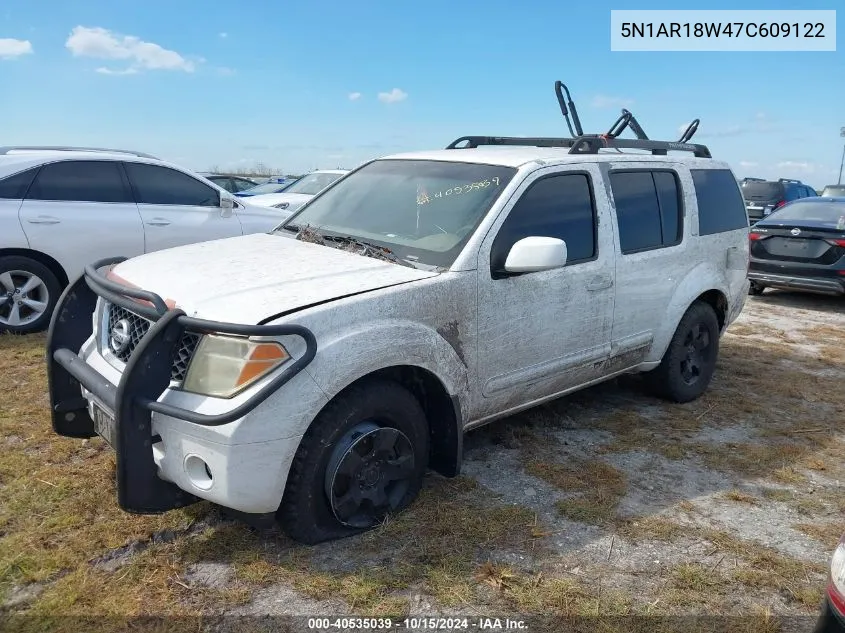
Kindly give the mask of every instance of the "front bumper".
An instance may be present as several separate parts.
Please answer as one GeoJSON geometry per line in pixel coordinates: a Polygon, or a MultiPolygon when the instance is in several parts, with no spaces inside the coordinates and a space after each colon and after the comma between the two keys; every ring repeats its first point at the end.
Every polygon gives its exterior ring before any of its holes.
{"type": "MultiPolygon", "coordinates": [[[[168,309],[162,298],[150,292],[117,284],[99,273],[99,268],[120,262],[122,257],[98,262],[85,268],[85,273],[62,294],[52,318],[47,341],[47,368],[53,429],[60,435],[81,438],[94,437],[96,433],[89,400],[93,401],[114,418],[113,447],[116,453],[118,502],[124,510],[137,513],[156,513],[187,505],[199,499],[182,488],[192,488],[175,473],[188,473],[187,468],[167,468],[166,459],[185,459],[199,451],[205,456],[218,456],[221,470],[234,476],[222,480],[216,493],[201,495],[205,498],[231,498],[231,487],[250,489],[238,483],[259,468],[287,469],[296,443],[295,438],[242,446],[220,445],[206,439],[181,435],[167,438],[165,428],[154,432],[153,413],[204,427],[222,426],[242,418],[303,370],[316,354],[316,339],[311,331],[299,325],[246,325],[216,322],[189,317],[179,309],[168,309]],[[170,385],[171,365],[179,341],[186,330],[197,333],[216,333],[247,336],[298,336],[306,343],[304,353],[231,410],[220,413],[203,413],[159,400],[170,385]],[[136,347],[116,384],[77,354],[93,333],[93,318],[98,296],[154,322],[136,347]],[[161,471],[173,473],[169,482],[160,476],[161,471]],[[161,452],[161,442],[175,449],[161,452]]],[[[266,511],[260,499],[249,499],[248,494],[236,508],[245,511],[266,511]]]]}

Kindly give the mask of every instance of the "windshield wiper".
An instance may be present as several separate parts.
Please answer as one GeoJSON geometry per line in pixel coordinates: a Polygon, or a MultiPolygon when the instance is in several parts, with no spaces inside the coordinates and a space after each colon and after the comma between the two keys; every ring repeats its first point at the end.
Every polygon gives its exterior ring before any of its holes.
{"type": "Polygon", "coordinates": [[[300,227],[298,225],[292,224],[286,224],[278,228],[281,228],[285,230],[298,233],[300,231],[300,227]]]}
{"type": "Polygon", "coordinates": [[[345,245],[343,249],[357,254],[383,260],[413,268],[416,268],[413,264],[398,257],[388,248],[368,242],[349,236],[337,236],[323,235],[323,240],[335,242],[345,245]]]}

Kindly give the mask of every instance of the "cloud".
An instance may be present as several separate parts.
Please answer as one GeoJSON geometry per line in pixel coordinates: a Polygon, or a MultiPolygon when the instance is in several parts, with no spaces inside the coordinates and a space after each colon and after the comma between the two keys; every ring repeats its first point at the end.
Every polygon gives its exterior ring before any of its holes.
{"type": "Polygon", "coordinates": [[[132,75],[137,74],[138,70],[132,67],[120,70],[116,70],[105,67],[99,67],[94,70],[99,74],[120,76],[123,75],[132,75]]]}
{"type": "Polygon", "coordinates": [[[0,59],[4,59],[8,60],[15,59],[24,55],[33,53],[33,48],[29,40],[21,40],[10,38],[0,38],[0,59]]]}
{"type": "Polygon", "coordinates": [[[378,93],[378,98],[381,102],[390,104],[406,100],[409,94],[398,88],[393,88],[393,90],[389,92],[382,92],[378,93]]]}
{"type": "Polygon", "coordinates": [[[616,108],[630,108],[635,102],[631,99],[614,97],[603,95],[596,95],[591,102],[592,107],[597,109],[616,108]]]}
{"type": "Polygon", "coordinates": [[[219,36],[221,39],[225,39],[228,37],[228,33],[226,32],[221,32],[220,31],[219,36]]]}
{"type": "MultiPolygon", "coordinates": [[[[187,59],[178,53],[164,48],[157,44],[144,41],[137,37],[124,35],[98,27],[77,26],[72,31],[64,46],[76,57],[86,57],[101,59],[127,61],[130,65],[124,71],[157,70],[172,70],[190,72],[195,71],[195,62],[187,59]]],[[[122,71],[116,71],[108,74],[132,74],[122,71]]]]}
{"type": "Polygon", "coordinates": [[[776,166],[778,169],[789,170],[796,172],[803,172],[809,174],[815,173],[818,169],[816,165],[810,162],[788,161],[778,162],[776,166]]]}
{"type": "Polygon", "coordinates": [[[236,69],[228,67],[218,67],[217,70],[218,74],[225,76],[232,76],[237,73],[236,69]]]}
{"type": "Polygon", "coordinates": [[[353,92],[348,95],[349,100],[351,101],[355,101],[361,98],[362,94],[359,92],[353,92]]]}
{"type": "Polygon", "coordinates": [[[751,168],[755,168],[759,166],[759,163],[752,161],[739,161],[739,165],[740,167],[749,169],[751,168]]]}

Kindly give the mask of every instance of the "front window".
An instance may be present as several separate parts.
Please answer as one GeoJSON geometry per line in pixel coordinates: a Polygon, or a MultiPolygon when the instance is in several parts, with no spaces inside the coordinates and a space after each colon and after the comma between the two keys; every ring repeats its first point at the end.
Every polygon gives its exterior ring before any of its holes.
{"type": "Polygon", "coordinates": [[[364,166],[305,206],[277,230],[301,230],[307,226],[325,235],[349,237],[390,249],[399,258],[411,263],[446,268],[450,266],[492,205],[516,173],[514,168],[470,163],[420,160],[378,160],[364,166]]]}
{"type": "Polygon", "coordinates": [[[311,195],[315,195],[345,174],[340,173],[313,173],[303,177],[285,189],[284,193],[291,193],[311,195]]]}

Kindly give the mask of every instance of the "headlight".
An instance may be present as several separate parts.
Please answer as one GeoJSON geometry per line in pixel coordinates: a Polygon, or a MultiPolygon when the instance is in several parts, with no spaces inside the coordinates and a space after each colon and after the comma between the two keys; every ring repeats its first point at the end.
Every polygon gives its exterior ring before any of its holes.
{"type": "Polygon", "coordinates": [[[281,210],[287,209],[290,205],[291,204],[287,202],[283,202],[272,206],[274,207],[272,208],[283,209],[281,210]]]}
{"type": "Polygon", "coordinates": [[[182,388],[186,391],[212,396],[230,398],[290,359],[290,355],[281,344],[274,342],[258,342],[243,338],[218,335],[206,335],[202,339],[190,363],[182,388]]]}

